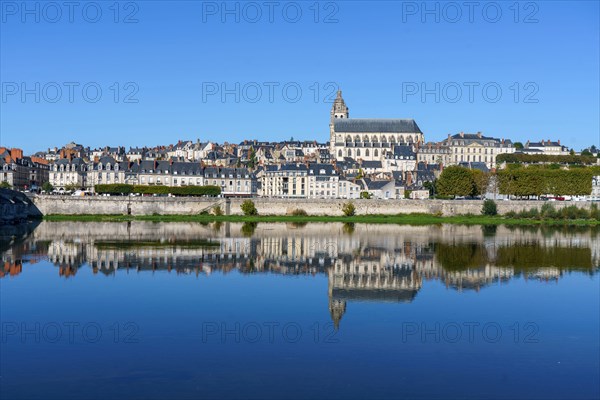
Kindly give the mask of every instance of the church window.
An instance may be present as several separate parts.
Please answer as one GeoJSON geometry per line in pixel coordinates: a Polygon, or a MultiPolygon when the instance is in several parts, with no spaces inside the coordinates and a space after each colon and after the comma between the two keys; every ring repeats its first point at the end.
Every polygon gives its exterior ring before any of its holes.
{"type": "Polygon", "coordinates": [[[338,152],[338,157],[342,157],[342,151],[341,148],[338,152]]]}
{"type": "Polygon", "coordinates": [[[377,157],[378,157],[378,151],[376,148],[374,151],[374,156],[377,157]]]}
{"type": "Polygon", "coordinates": [[[371,156],[370,155],[369,149],[366,149],[365,152],[365,156],[367,157],[371,156]]]}
{"type": "Polygon", "coordinates": [[[356,153],[357,157],[360,157],[361,155],[360,149],[357,149],[356,153]]]}

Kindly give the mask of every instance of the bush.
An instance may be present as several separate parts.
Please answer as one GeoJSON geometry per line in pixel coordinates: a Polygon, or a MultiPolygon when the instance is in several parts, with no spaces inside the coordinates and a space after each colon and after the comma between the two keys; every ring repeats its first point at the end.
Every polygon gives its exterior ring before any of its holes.
{"type": "Polygon", "coordinates": [[[355,215],[356,209],[353,203],[351,202],[346,202],[342,207],[342,211],[344,215],[348,217],[353,216],[355,215]]]}
{"type": "Polygon", "coordinates": [[[366,191],[362,191],[361,193],[360,191],[360,198],[363,199],[371,199],[371,195],[370,193],[366,191]]]}
{"type": "Polygon", "coordinates": [[[600,212],[597,205],[595,203],[591,205],[590,214],[590,218],[597,220],[600,220],[600,212]]]}
{"type": "Polygon", "coordinates": [[[550,203],[546,203],[542,205],[540,212],[542,218],[554,219],[558,217],[555,207],[550,203]]]}
{"type": "Polygon", "coordinates": [[[255,205],[253,201],[249,200],[245,200],[240,206],[242,211],[244,215],[249,216],[253,216],[258,215],[258,212],[255,205]]]}
{"type": "Polygon", "coordinates": [[[308,215],[306,211],[302,209],[295,209],[292,213],[293,216],[306,216],[308,215]]]}
{"type": "Polygon", "coordinates": [[[221,205],[217,205],[213,207],[213,214],[216,216],[222,216],[223,214],[223,212],[220,206],[221,205]]]}
{"type": "Polygon", "coordinates": [[[497,205],[494,201],[490,199],[486,199],[483,204],[482,210],[482,214],[484,215],[493,216],[497,215],[497,205]]]}
{"type": "Polygon", "coordinates": [[[156,186],[121,184],[104,184],[102,185],[95,185],[95,189],[96,193],[103,194],[105,193],[115,195],[135,193],[142,194],[161,194],[165,195],[170,194],[177,196],[216,196],[221,194],[221,188],[217,186],[184,186],[180,187],[156,186]]]}

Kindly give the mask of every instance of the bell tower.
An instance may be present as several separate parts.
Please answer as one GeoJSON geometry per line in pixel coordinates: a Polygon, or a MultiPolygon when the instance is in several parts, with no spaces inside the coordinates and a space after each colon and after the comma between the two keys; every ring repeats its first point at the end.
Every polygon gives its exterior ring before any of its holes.
{"type": "Polygon", "coordinates": [[[338,89],[336,99],[334,100],[330,114],[330,151],[333,155],[335,152],[335,148],[334,150],[336,140],[335,137],[334,123],[336,119],[345,119],[349,118],[349,109],[346,105],[344,100],[342,97],[342,91],[338,89]]]}

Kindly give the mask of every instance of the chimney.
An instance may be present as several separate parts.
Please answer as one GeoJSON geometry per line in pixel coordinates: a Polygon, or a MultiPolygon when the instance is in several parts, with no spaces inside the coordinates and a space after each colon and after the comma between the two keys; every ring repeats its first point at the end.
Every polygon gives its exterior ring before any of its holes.
{"type": "Polygon", "coordinates": [[[481,132],[477,132],[477,137],[482,138],[482,133],[481,132]]]}
{"type": "Polygon", "coordinates": [[[463,138],[464,138],[464,132],[460,132],[460,137],[463,138]]]}
{"type": "Polygon", "coordinates": [[[558,145],[560,145],[560,139],[557,141],[558,145]]]}
{"type": "Polygon", "coordinates": [[[23,157],[23,151],[20,149],[16,148],[12,148],[10,152],[11,157],[16,161],[18,159],[22,159],[23,157]]]}

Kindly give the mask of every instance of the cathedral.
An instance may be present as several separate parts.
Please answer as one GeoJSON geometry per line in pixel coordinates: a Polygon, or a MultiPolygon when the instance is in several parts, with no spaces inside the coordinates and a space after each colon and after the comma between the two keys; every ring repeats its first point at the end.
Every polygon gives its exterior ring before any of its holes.
{"type": "Polygon", "coordinates": [[[423,134],[414,120],[410,119],[357,119],[349,118],[349,109],[346,105],[341,92],[338,91],[331,110],[330,121],[330,152],[337,161],[343,161],[346,157],[368,161],[379,161],[386,157],[386,153],[394,153],[394,147],[398,145],[410,145],[415,147],[425,142],[423,134]]]}

